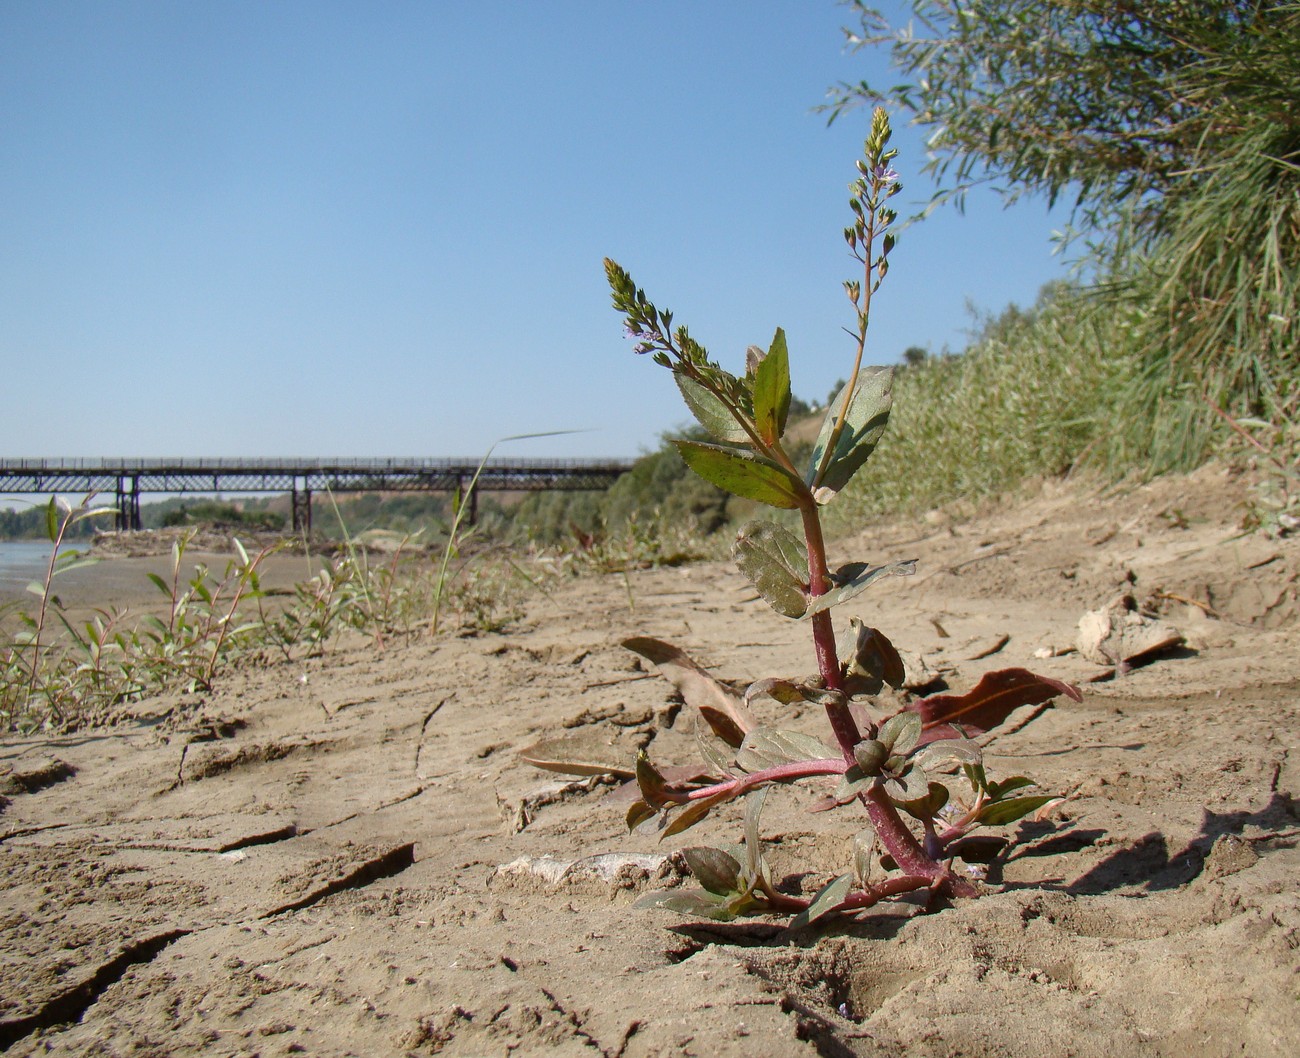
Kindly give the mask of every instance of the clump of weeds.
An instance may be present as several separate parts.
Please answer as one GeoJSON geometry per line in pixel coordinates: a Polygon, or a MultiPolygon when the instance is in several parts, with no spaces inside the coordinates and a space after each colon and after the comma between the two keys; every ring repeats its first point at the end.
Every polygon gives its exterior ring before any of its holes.
{"type": "Polygon", "coordinates": [[[862,272],[844,285],[856,316],[854,361],[847,382],[828,408],[808,465],[796,466],[783,441],[792,394],[786,335],[778,329],[767,350],[750,347],[743,376],[725,372],[670,314],[657,308],[619,265],[606,260],[607,278],[635,349],[671,371],[688,408],[712,440],[675,442],[686,464],[704,479],[740,497],[797,515],[801,534],[773,520],[755,520],[741,527],[732,551],[739,569],[777,614],[807,626],[819,673],[812,679],[763,678],[741,694],[709,676],[681,651],[655,639],[634,639],[626,644],[652,661],[701,707],[700,747],[709,778],[681,780],[679,770],[659,769],[643,752],[634,764],[639,797],[626,814],[629,828],[653,828],[666,838],[687,831],[726,803],[746,797],[743,845],[688,847],[681,852],[700,889],[652,894],[641,902],[719,919],[757,913],[788,915],[799,926],[831,914],[856,914],[888,898],[920,891],[925,897],[974,897],[981,891],[954,863],[987,855],[989,843],[972,834],[983,827],[1001,827],[1043,810],[1056,799],[1023,776],[993,779],[976,736],[996,728],[1019,706],[1080,695],[1075,687],[1016,668],[988,673],[966,694],[922,697],[891,713],[883,706],[884,687],[903,688],[904,665],[885,633],[853,618],[837,640],[834,612],[885,578],[912,574],[913,560],[829,565],[821,515],[871,455],[886,428],[892,401],[892,369],[862,365],[872,300],[888,272],[896,215],[887,202],[900,192],[886,113],[877,108],[851,190],[853,220],[843,235],[862,272]],[[759,812],[769,786],[805,781],[825,786],[818,809],[857,809],[867,817],[847,869],[810,898],[780,891],[759,848],[759,812]],[[825,710],[826,739],[758,724],[752,706],[760,699],[825,710]]]}
{"type": "Polygon", "coordinates": [[[18,628],[0,649],[0,723],[21,729],[33,729],[49,717],[59,722],[83,697],[114,697],[121,689],[106,655],[111,651],[117,615],[99,610],[82,634],[64,618],[61,601],[54,591],[56,577],[97,561],[81,549],[64,546],[69,531],[80,522],[116,513],[116,508],[94,506],[92,492],[76,508],[61,497],[51,497],[46,507],[45,528],[52,547],[43,580],[29,583],[26,590],[39,600],[35,615],[13,607],[18,628]],[[51,646],[49,625],[51,614],[56,615],[85,657],[84,663],[61,645],[51,646]]]}

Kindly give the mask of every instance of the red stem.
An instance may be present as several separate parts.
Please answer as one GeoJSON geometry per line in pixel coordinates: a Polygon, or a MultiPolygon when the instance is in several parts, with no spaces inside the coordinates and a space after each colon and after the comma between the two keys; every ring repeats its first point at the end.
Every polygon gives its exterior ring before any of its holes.
{"type": "MultiPolygon", "coordinates": [[[[884,847],[907,876],[926,879],[928,884],[937,884],[952,896],[976,896],[979,892],[973,885],[952,875],[947,866],[928,856],[880,786],[873,785],[860,795],[869,817],[884,847]]],[[[824,537],[821,529],[819,509],[814,501],[801,506],[809,563],[809,596],[815,597],[825,593],[829,586],[824,537]]],[[[822,611],[812,617],[813,640],[820,674],[828,689],[843,690],[833,626],[829,611],[822,611]]],[[[862,738],[845,700],[826,704],[828,719],[847,763],[855,763],[853,748],[862,738]]]]}

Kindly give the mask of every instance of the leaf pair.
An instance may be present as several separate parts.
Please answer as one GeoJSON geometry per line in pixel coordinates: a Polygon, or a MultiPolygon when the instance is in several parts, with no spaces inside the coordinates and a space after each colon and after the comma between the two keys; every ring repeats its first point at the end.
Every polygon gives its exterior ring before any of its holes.
{"type": "Polygon", "coordinates": [[[759,824],[765,791],[750,793],[746,800],[745,823],[745,842],[742,848],[689,847],[681,851],[689,870],[704,889],[681,892],[651,893],[636,902],[637,907],[662,907],[718,920],[730,920],[742,914],[762,912],[766,907],[765,894],[771,890],[770,872],[761,852],[759,824]]]}
{"type": "Polygon", "coordinates": [[[915,570],[915,560],[896,562],[876,567],[863,563],[852,563],[839,568],[830,578],[831,584],[821,593],[812,594],[806,545],[793,532],[773,522],[759,520],[746,523],[739,532],[732,549],[733,557],[742,573],[775,611],[790,618],[810,617],[853,599],[878,580],[891,575],[911,575],[915,570]]]}
{"type": "Polygon", "coordinates": [[[1023,776],[1015,776],[1000,782],[989,781],[982,764],[967,765],[964,770],[973,788],[985,795],[985,803],[975,819],[978,824],[988,826],[1004,825],[1018,820],[1054,801],[1061,800],[1057,795],[1033,795],[1018,797],[1008,797],[1011,793],[1024,788],[1036,785],[1033,780],[1023,776]]]}
{"type": "MultiPolygon", "coordinates": [[[[707,381],[694,378],[689,364],[674,368],[677,385],[688,408],[702,427],[717,441],[725,445],[759,445],[770,448],[776,445],[784,434],[792,397],[787,343],[784,331],[778,327],[769,350],[765,354],[757,347],[750,347],[747,374],[744,382],[727,375],[728,386],[710,386],[707,381]],[[737,406],[717,391],[724,388],[747,393],[750,407],[737,406]]],[[[711,445],[700,445],[706,449],[717,449],[711,445]]]]}
{"type": "Polygon", "coordinates": [[[892,368],[867,369],[861,372],[850,395],[846,386],[829,406],[819,434],[806,479],[801,479],[769,456],[784,434],[790,401],[788,357],[783,330],[778,330],[771,348],[756,368],[753,378],[753,420],[749,423],[714,392],[677,369],[678,384],[685,401],[695,418],[719,443],[674,441],[685,462],[696,474],[725,491],[780,509],[799,509],[811,495],[823,505],[840,492],[873,452],[885,430],[892,405],[892,368]],[[757,455],[740,452],[733,445],[748,445],[758,449],[757,455]]]}

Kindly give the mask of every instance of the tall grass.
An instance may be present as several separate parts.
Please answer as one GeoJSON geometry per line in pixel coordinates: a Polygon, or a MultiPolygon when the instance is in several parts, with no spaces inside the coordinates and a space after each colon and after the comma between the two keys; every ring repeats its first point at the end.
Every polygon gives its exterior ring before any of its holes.
{"type": "Polygon", "coordinates": [[[984,323],[963,355],[934,357],[898,372],[889,430],[868,467],[852,482],[831,524],[840,532],[881,517],[917,511],[962,498],[975,498],[1008,492],[1029,476],[1063,474],[1082,462],[1113,467],[1123,458],[1115,443],[1113,408],[1133,373],[1131,321],[1102,311],[1081,292],[1064,284],[1046,288],[1035,307],[1027,312],[1011,309],[984,323]]]}

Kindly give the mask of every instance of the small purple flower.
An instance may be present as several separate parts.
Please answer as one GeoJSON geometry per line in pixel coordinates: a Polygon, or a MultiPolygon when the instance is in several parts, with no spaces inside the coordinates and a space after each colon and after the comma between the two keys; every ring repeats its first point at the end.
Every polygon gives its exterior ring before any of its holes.
{"type": "Polygon", "coordinates": [[[645,334],[629,325],[624,330],[624,338],[636,340],[633,350],[634,354],[644,354],[653,350],[654,347],[652,335],[645,334]]]}
{"type": "Polygon", "coordinates": [[[899,179],[899,175],[889,163],[883,162],[873,167],[872,174],[873,180],[882,185],[889,185],[894,183],[899,179]]]}

